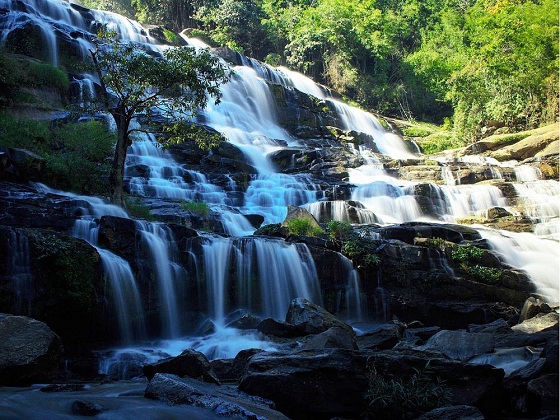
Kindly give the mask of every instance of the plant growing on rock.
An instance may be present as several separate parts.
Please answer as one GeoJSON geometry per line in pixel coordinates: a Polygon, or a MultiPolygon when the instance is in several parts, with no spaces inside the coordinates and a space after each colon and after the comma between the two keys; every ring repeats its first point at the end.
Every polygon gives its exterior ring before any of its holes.
{"type": "Polygon", "coordinates": [[[183,210],[188,211],[206,218],[210,213],[210,208],[206,202],[198,201],[193,201],[185,200],[180,203],[180,208],[183,210]]]}
{"type": "Polygon", "coordinates": [[[450,389],[446,387],[445,382],[431,373],[429,363],[422,369],[413,369],[414,373],[406,379],[387,379],[377,373],[375,366],[371,369],[368,388],[364,397],[368,406],[368,414],[374,418],[395,419],[409,419],[416,418],[422,414],[444,405],[450,401],[451,397],[450,389]]]}
{"type": "Polygon", "coordinates": [[[476,263],[482,260],[485,251],[482,249],[475,246],[467,245],[469,246],[460,246],[453,250],[451,254],[451,259],[459,264],[462,269],[468,274],[477,279],[485,283],[491,283],[489,284],[497,283],[501,277],[502,271],[498,269],[490,267],[486,267],[476,263]]]}
{"type": "Polygon", "coordinates": [[[350,223],[333,220],[326,223],[326,230],[331,240],[337,242],[341,241],[348,236],[352,229],[352,225],[350,223]]]}
{"type": "Polygon", "coordinates": [[[356,235],[349,235],[342,245],[341,250],[344,255],[352,260],[357,267],[360,268],[376,267],[380,264],[381,259],[377,253],[378,248],[380,244],[380,240],[375,240],[367,237],[356,235]]]}
{"type": "MultiPolygon", "coordinates": [[[[210,96],[218,103],[221,97],[220,85],[229,80],[229,75],[224,65],[207,51],[196,52],[192,47],[169,48],[161,56],[150,54],[131,42],[124,42],[118,39],[116,33],[102,30],[94,41],[95,48],[90,51],[94,66],[99,76],[104,93],[103,107],[108,110],[115,120],[117,131],[117,141],[109,180],[111,201],[118,204],[123,204],[123,179],[127,148],[132,144],[131,133],[134,129],[130,125],[135,116],[143,114],[149,122],[153,122],[156,116],[160,120],[162,116],[171,122],[165,124],[164,133],[168,128],[172,139],[181,136],[182,129],[192,126],[186,122],[200,109],[204,108],[210,96]]],[[[213,144],[205,144],[202,140],[199,145],[210,148],[213,144]]]]}
{"type": "Polygon", "coordinates": [[[313,237],[318,236],[324,232],[312,223],[309,219],[303,218],[294,218],[287,221],[287,227],[289,234],[303,236],[311,236],[313,237]]]}

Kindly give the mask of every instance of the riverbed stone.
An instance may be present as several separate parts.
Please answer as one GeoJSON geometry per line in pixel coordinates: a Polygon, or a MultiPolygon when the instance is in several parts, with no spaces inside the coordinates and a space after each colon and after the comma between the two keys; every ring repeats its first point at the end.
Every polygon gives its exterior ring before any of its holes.
{"type": "Polygon", "coordinates": [[[206,356],[202,353],[192,349],[186,349],[178,356],[162,360],[153,364],[148,364],[143,367],[143,372],[150,381],[156,373],[169,373],[183,377],[187,376],[193,378],[206,382],[219,384],[220,382],[213,370],[206,356]]]}
{"type": "Polygon", "coordinates": [[[48,381],[62,366],[63,347],[60,338],[44,323],[25,316],[15,316],[8,314],[0,314],[0,385],[9,386],[23,386],[42,381],[48,381]]]}

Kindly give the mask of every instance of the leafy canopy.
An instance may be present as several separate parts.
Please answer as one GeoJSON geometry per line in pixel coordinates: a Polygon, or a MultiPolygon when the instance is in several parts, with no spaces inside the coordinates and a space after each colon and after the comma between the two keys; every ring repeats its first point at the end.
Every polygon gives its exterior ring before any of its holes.
{"type": "Polygon", "coordinates": [[[228,70],[218,59],[205,50],[196,52],[192,47],[167,48],[160,55],[153,51],[147,51],[145,46],[137,45],[131,42],[120,42],[114,32],[104,30],[99,33],[96,50],[92,52],[97,67],[109,96],[106,103],[110,109],[119,109],[129,115],[144,113],[149,117],[159,114],[177,117],[184,119],[192,116],[197,110],[206,106],[209,96],[214,97],[217,104],[221,99],[220,85],[229,80],[228,70]]]}

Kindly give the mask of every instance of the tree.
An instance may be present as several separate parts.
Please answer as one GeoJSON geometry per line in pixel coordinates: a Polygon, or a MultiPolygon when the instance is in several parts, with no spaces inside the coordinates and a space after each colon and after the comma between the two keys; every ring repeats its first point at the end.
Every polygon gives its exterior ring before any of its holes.
{"type": "Polygon", "coordinates": [[[200,109],[205,107],[209,97],[213,97],[218,104],[221,98],[220,85],[229,80],[229,73],[223,64],[206,50],[197,52],[192,47],[168,48],[160,55],[145,50],[139,45],[119,40],[114,32],[101,31],[94,41],[95,48],[90,52],[104,92],[104,108],[108,110],[115,120],[117,131],[117,141],[109,181],[111,201],[117,204],[123,204],[123,186],[124,168],[127,150],[131,143],[131,121],[141,113],[150,122],[154,122],[156,117],[165,119],[164,130],[176,137],[192,125],[187,122],[200,109]]]}

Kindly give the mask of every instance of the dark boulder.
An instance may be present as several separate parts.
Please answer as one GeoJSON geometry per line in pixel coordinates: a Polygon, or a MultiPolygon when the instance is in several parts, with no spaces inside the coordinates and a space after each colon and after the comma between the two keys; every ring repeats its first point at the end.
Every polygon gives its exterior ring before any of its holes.
{"type": "Polygon", "coordinates": [[[42,381],[49,381],[59,370],[62,366],[62,358],[63,350],[60,338],[44,323],[28,317],[0,314],[0,385],[9,386],[23,386],[42,381]]]}
{"type": "Polygon", "coordinates": [[[303,298],[296,298],[291,301],[286,317],[286,322],[293,325],[305,334],[315,334],[323,332],[333,327],[338,327],[346,330],[355,335],[353,329],[347,324],[340,320],[320,306],[309,301],[303,298]]]}
{"type": "Polygon", "coordinates": [[[156,373],[169,373],[183,377],[188,376],[206,382],[218,384],[220,383],[213,370],[208,360],[204,354],[191,349],[187,349],[178,356],[171,358],[165,359],[153,364],[148,364],[143,367],[143,372],[150,381],[156,373]]]}
{"type": "MultiPolygon", "coordinates": [[[[391,380],[404,382],[419,372],[445,384],[450,396],[449,401],[452,405],[467,405],[476,406],[486,415],[492,415],[498,412],[500,408],[496,402],[499,398],[504,371],[487,365],[469,365],[420,352],[405,353],[392,351],[377,352],[371,351],[357,351],[342,349],[325,349],[312,351],[303,351],[296,353],[258,353],[250,359],[239,387],[242,391],[274,401],[278,409],[290,417],[296,419],[326,419],[336,417],[355,418],[364,414],[368,407],[364,396],[370,383],[371,375],[380,376],[383,383],[387,383],[391,380]]],[[[433,401],[436,407],[446,401],[433,401]]]]}
{"type": "Polygon", "coordinates": [[[305,340],[300,350],[316,350],[332,348],[337,348],[353,350],[358,350],[358,346],[356,343],[355,335],[346,329],[339,327],[333,327],[323,332],[312,336],[305,340]]]}
{"type": "Polygon", "coordinates": [[[271,335],[278,337],[287,338],[296,337],[301,336],[306,334],[292,324],[285,322],[276,320],[271,318],[267,318],[262,321],[257,327],[258,331],[264,334],[271,335]]]}

